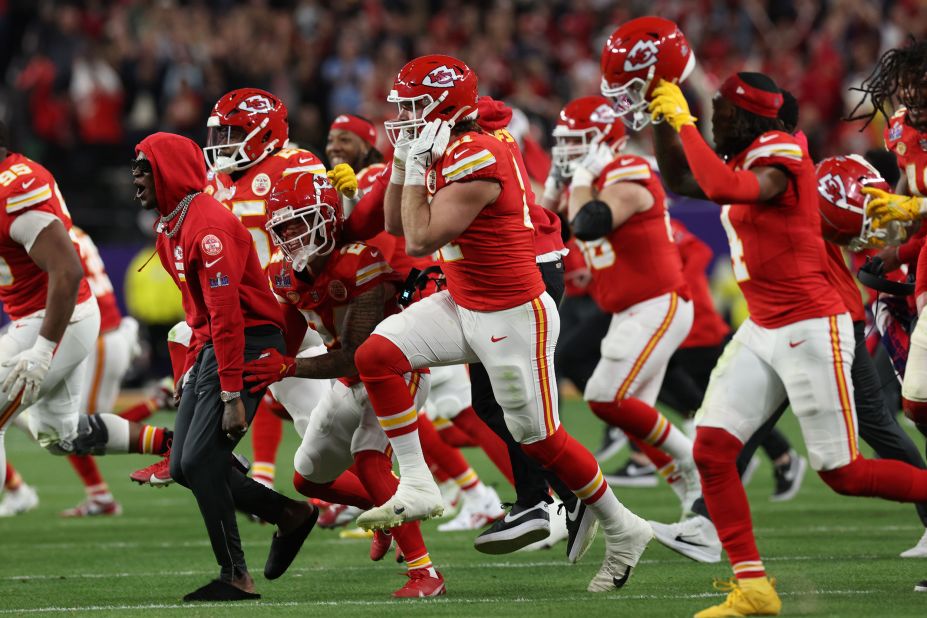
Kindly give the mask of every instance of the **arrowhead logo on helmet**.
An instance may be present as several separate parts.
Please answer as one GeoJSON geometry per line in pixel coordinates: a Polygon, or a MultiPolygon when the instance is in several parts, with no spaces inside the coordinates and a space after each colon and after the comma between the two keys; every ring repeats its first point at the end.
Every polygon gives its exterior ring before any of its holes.
{"type": "Polygon", "coordinates": [[[261,95],[253,95],[244,99],[239,105],[239,109],[251,113],[266,113],[272,110],[273,106],[269,99],[261,95]]]}
{"type": "Polygon", "coordinates": [[[425,76],[422,82],[424,86],[440,88],[449,88],[453,87],[456,81],[460,80],[463,77],[445,65],[441,65],[433,70],[425,76]]]}
{"type": "Polygon", "coordinates": [[[656,45],[653,41],[647,41],[639,40],[634,45],[629,52],[626,57],[624,65],[624,70],[628,72],[644,69],[656,63],[658,58],[658,49],[656,45]]]}
{"type": "Polygon", "coordinates": [[[832,174],[826,174],[819,179],[818,188],[819,193],[827,199],[828,201],[836,206],[857,212],[862,213],[862,209],[850,205],[847,201],[846,190],[840,177],[832,174]]]}

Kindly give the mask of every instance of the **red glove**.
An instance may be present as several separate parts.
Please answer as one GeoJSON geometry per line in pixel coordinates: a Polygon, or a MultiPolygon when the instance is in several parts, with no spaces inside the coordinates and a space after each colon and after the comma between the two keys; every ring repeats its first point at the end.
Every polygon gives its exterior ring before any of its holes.
{"type": "Polygon", "coordinates": [[[285,378],[295,376],[296,370],[296,359],[282,354],[274,348],[269,348],[264,350],[258,358],[248,362],[244,365],[245,382],[255,385],[249,389],[251,393],[257,393],[265,389],[270,385],[285,378]]]}

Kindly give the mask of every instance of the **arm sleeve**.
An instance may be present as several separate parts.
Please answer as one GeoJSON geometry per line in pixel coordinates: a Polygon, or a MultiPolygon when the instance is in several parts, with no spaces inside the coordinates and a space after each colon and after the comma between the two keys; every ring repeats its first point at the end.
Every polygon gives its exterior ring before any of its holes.
{"type": "Polygon", "coordinates": [[[684,126],[680,134],[684,151],[691,170],[697,182],[707,197],[714,202],[724,204],[739,202],[754,202],[758,200],[760,188],[756,175],[749,171],[735,171],[729,168],[705,142],[698,130],[692,125],[684,126]]]}
{"type": "Polygon", "coordinates": [[[305,336],[308,326],[306,319],[294,305],[285,302],[281,302],[284,319],[284,331],[286,347],[286,354],[290,356],[295,356],[299,353],[301,344],[305,336]]]}
{"type": "Polygon", "coordinates": [[[10,225],[10,238],[24,247],[28,253],[33,244],[42,230],[55,221],[60,219],[52,213],[41,210],[30,210],[16,217],[10,225]]]}
{"type": "Polygon", "coordinates": [[[221,390],[226,391],[239,391],[243,389],[242,375],[244,359],[244,319],[239,296],[239,288],[251,244],[242,242],[224,229],[216,227],[201,230],[194,236],[195,244],[187,249],[197,256],[197,275],[209,317],[210,333],[217,360],[221,390]]]}
{"type": "Polygon", "coordinates": [[[386,188],[389,182],[390,174],[388,167],[384,172],[380,174],[372,186],[361,198],[354,208],[344,225],[344,241],[351,241],[368,240],[385,230],[384,207],[384,201],[386,188]]]}

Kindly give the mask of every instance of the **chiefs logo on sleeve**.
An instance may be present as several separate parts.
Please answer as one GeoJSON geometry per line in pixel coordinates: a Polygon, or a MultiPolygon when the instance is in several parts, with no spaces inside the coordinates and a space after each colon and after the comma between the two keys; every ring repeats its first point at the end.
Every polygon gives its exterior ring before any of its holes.
{"type": "Polygon", "coordinates": [[[201,246],[205,254],[209,256],[215,256],[221,253],[223,249],[223,245],[218,237],[212,234],[205,235],[201,242],[201,246]]]}

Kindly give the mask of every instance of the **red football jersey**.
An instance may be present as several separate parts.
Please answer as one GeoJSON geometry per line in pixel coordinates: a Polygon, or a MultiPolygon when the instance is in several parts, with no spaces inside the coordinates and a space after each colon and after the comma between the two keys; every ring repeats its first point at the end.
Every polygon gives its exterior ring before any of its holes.
{"type": "Polygon", "coordinates": [[[112,283],[106,271],[98,250],[92,239],[81,229],[75,226],[70,231],[71,238],[77,243],[85,276],[91,291],[97,301],[101,315],[100,334],[106,333],[119,327],[122,317],[113,289],[112,283]]]}
{"type": "Polygon", "coordinates": [[[784,170],[790,176],[787,190],[769,202],[726,205],[722,207],[721,220],[728,236],[734,275],[745,297],[751,318],[762,327],[774,328],[808,319],[828,316],[846,312],[846,307],[828,278],[828,258],[821,234],[815,168],[793,136],[777,130],[763,134],[727,164],[736,170],[748,170],[754,167],[774,166],[784,170]]]}
{"type": "Polygon", "coordinates": [[[273,187],[282,177],[295,173],[309,172],[315,174],[325,174],[326,170],[319,158],[309,151],[293,148],[284,148],[255,165],[246,169],[238,179],[233,181],[231,175],[208,172],[206,193],[212,195],[235,214],[251,234],[262,268],[266,269],[273,253],[273,244],[265,227],[268,218],[266,205],[273,187]]]}
{"type": "Polygon", "coordinates": [[[518,159],[503,141],[485,133],[467,132],[450,144],[442,157],[433,163],[426,173],[426,186],[429,202],[443,188],[451,183],[487,180],[499,183],[502,192],[494,202],[484,207],[460,236],[440,249],[436,254],[446,277],[449,291],[457,304],[467,309],[479,311],[498,311],[518,306],[539,296],[546,290],[535,261],[534,228],[530,219],[527,178],[519,171],[518,159]]]}
{"type": "Polygon", "coordinates": [[[837,290],[853,321],[866,321],[865,309],[862,300],[862,293],[849,269],[843,251],[840,246],[830,242],[825,242],[828,258],[828,278],[833,286],[837,290]]]}
{"type": "Polygon", "coordinates": [[[670,219],[673,237],[682,261],[683,274],[692,298],[694,314],[693,323],[688,336],[680,345],[680,349],[694,347],[713,347],[722,344],[731,329],[715,308],[706,272],[706,268],[710,265],[714,256],[711,247],[689,231],[679,220],[670,219]]]}
{"type": "Polygon", "coordinates": [[[592,281],[588,292],[601,308],[608,312],[617,313],[637,303],[672,292],[678,292],[687,298],[689,293],[682,275],[682,262],[674,242],[665,205],[665,195],[659,179],[644,158],[632,155],[621,155],[605,167],[595,184],[598,193],[617,182],[633,182],[641,185],[651,193],[655,202],[650,209],[633,215],[621,225],[602,238],[592,241],[577,241],[592,274],[592,281]]]}
{"type": "Polygon", "coordinates": [[[884,132],[885,147],[896,155],[899,167],[903,175],[907,180],[909,194],[927,197],[927,133],[923,133],[905,123],[906,109],[902,106],[891,118],[884,132]]]}
{"type": "MultiPolygon", "coordinates": [[[[59,218],[69,231],[72,227],[71,218],[59,189],[51,173],[41,165],[18,153],[10,153],[0,164],[0,201],[4,206],[0,215],[0,300],[11,319],[16,320],[44,309],[47,295],[48,277],[32,260],[24,246],[11,237],[11,224],[22,214],[31,211],[37,211],[49,213],[59,218]]],[[[91,292],[86,280],[82,280],[79,288],[77,304],[90,298],[91,292]]]]}
{"type": "Polygon", "coordinates": [[[318,332],[327,348],[331,349],[339,347],[345,315],[350,304],[355,298],[385,282],[395,284],[394,294],[388,297],[385,306],[384,317],[398,313],[400,308],[396,300],[403,282],[399,274],[393,271],[377,248],[358,242],[340,247],[332,253],[322,272],[310,281],[306,281],[301,274],[294,273],[290,262],[275,257],[267,270],[271,286],[281,303],[295,307],[305,318],[310,327],[318,332]]]}

